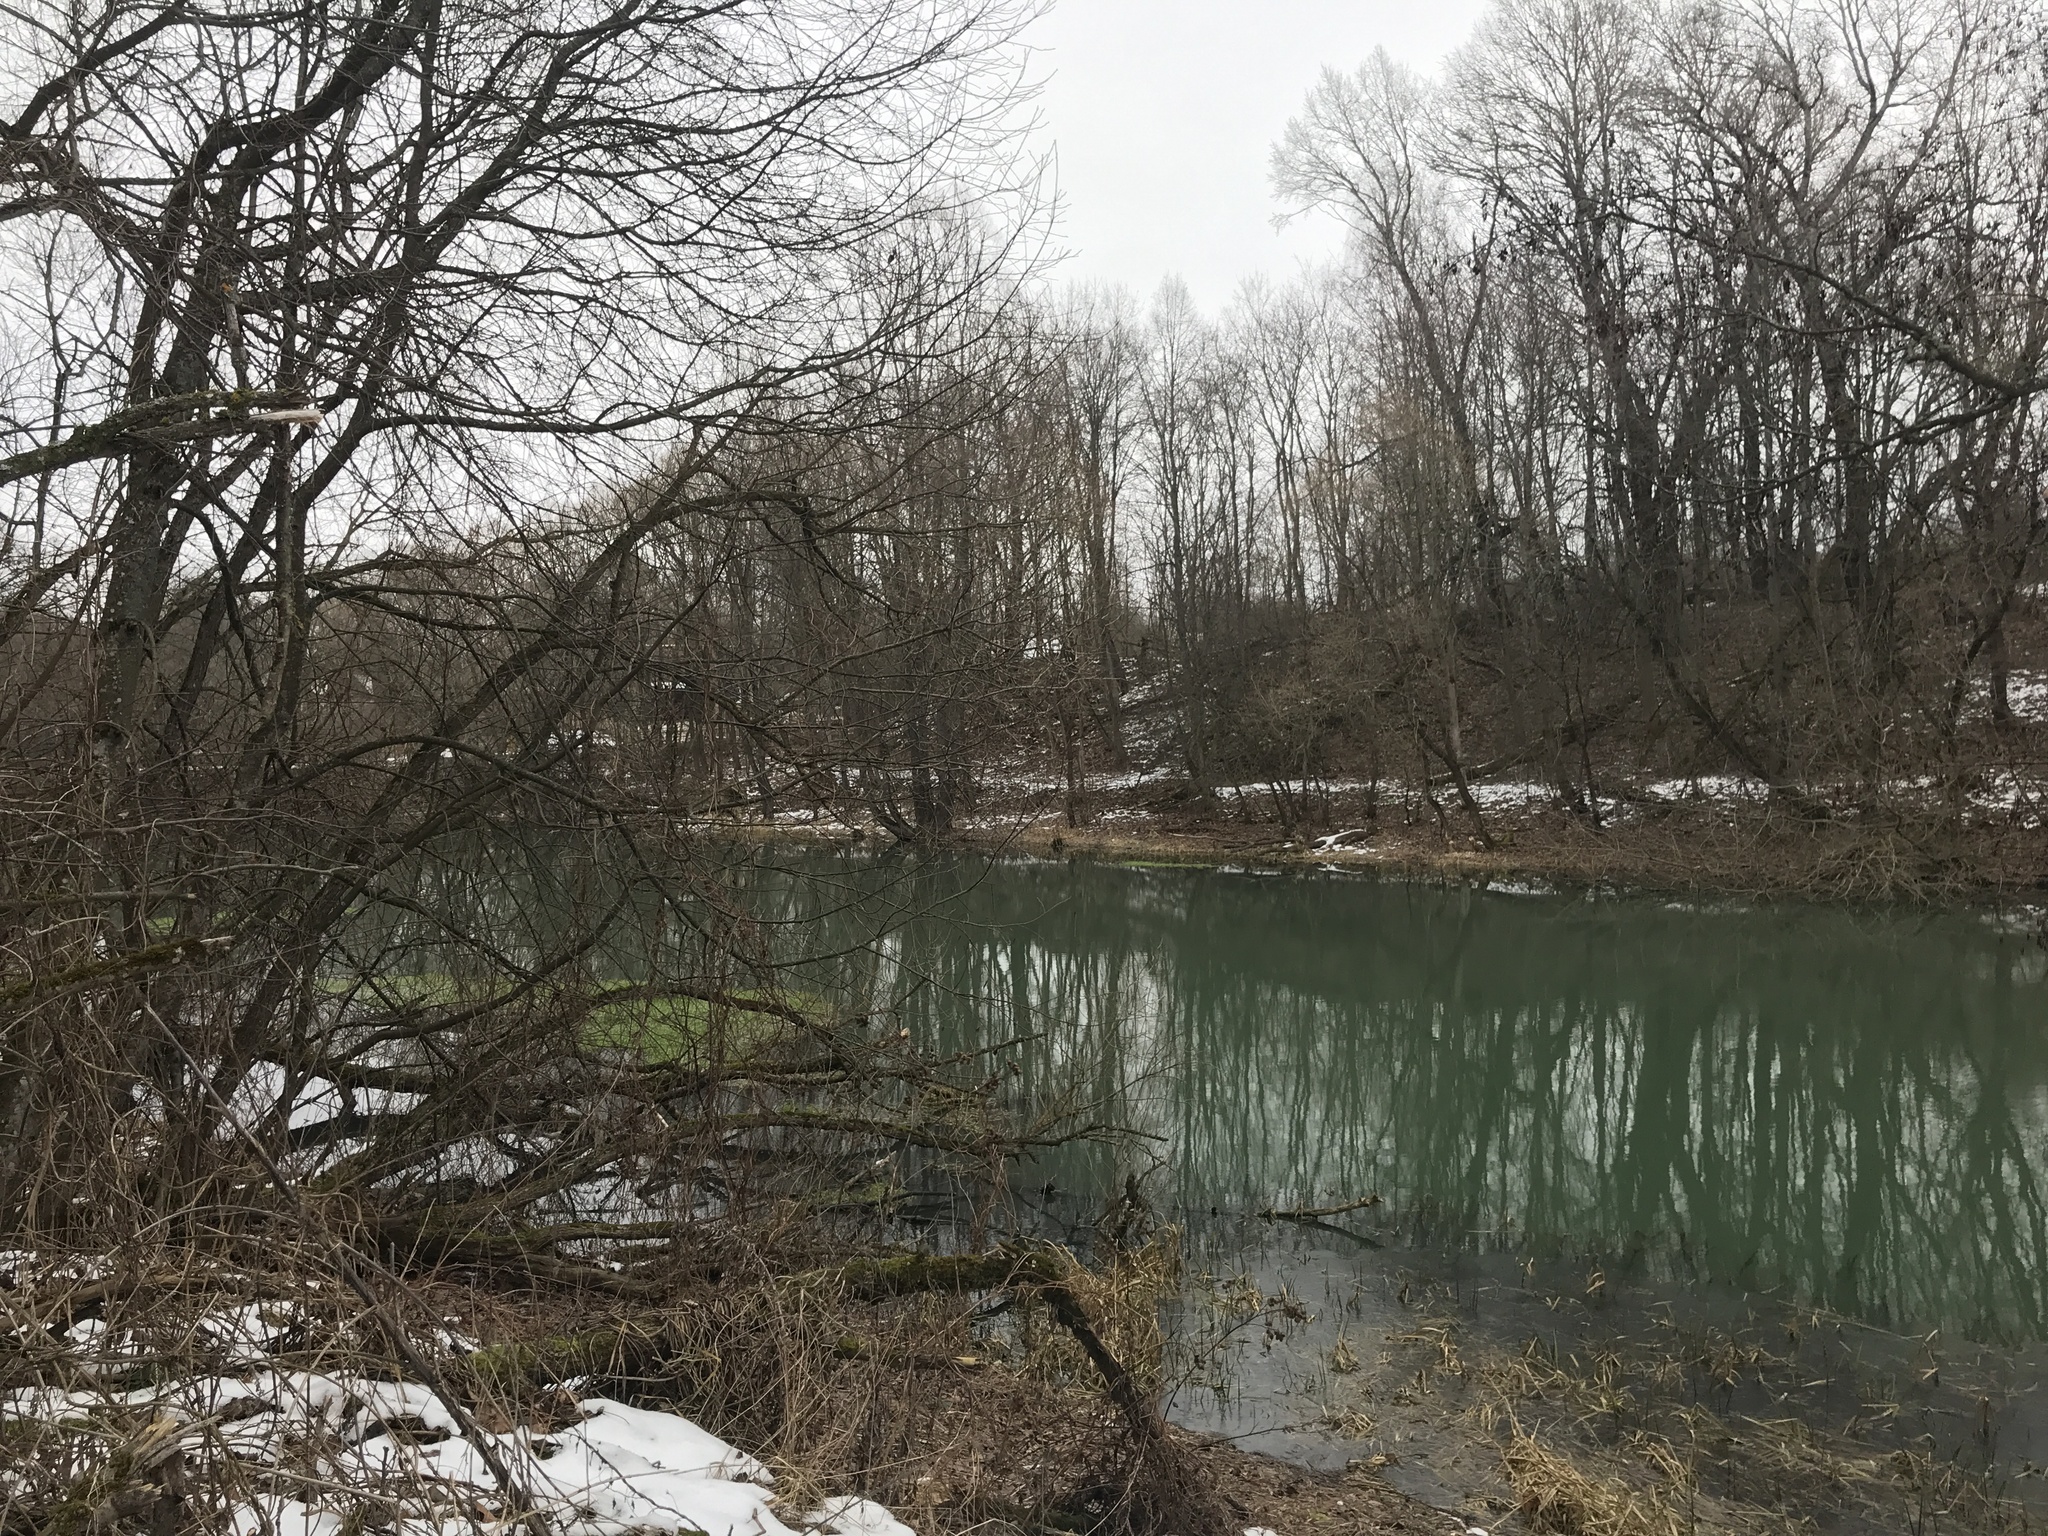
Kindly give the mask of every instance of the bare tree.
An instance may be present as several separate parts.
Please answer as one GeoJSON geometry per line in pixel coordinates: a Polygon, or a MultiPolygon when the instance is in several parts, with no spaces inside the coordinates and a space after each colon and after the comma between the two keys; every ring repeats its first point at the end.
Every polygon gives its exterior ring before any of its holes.
{"type": "MultiPolygon", "coordinates": [[[[440,982],[432,998],[373,992],[392,955],[360,968],[371,915],[418,905],[425,873],[511,829],[654,826],[692,804],[628,765],[619,720],[648,699],[762,760],[799,761],[807,744],[757,675],[726,689],[716,666],[754,616],[736,574],[785,550],[787,520],[808,518],[771,443],[828,436],[847,399],[920,400],[934,349],[966,346],[1002,312],[1031,181],[1007,167],[1012,7],[917,0],[774,0],[445,8],[434,0],[216,10],[179,4],[27,9],[11,19],[4,147],[10,348],[1,479],[13,501],[5,614],[9,964],[0,1086],[0,1204],[13,1218],[61,1224],[186,1208],[211,1188],[227,1105],[279,1138],[307,1081],[409,1085],[429,1098],[349,1167],[363,1178],[428,1167],[452,1139],[515,1123],[529,1139],[576,1085],[487,1096],[545,1059],[535,1008],[578,1049],[576,989],[603,912],[447,933],[496,979],[440,982]],[[138,1115],[158,1126],[116,1201],[80,1204],[105,1148],[138,1115]]],[[[663,983],[714,1000],[764,954],[733,917],[675,953],[663,983]]],[[[581,1153],[557,1137],[500,1180],[496,1209],[543,1197],[581,1153]]],[[[642,866],[692,888],[665,834],[642,866]]]]}

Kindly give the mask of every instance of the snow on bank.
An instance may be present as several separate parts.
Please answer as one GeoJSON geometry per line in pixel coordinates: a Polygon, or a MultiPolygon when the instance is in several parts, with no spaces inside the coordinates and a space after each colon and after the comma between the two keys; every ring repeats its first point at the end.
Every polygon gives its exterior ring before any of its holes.
{"type": "MultiPolygon", "coordinates": [[[[837,1495],[796,1516],[778,1508],[774,1474],[763,1462],[679,1414],[631,1405],[592,1393],[562,1393],[541,1426],[480,1427],[427,1387],[348,1371],[278,1369],[271,1354],[293,1337],[304,1319],[296,1302],[274,1299],[213,1309],[197,1325],[207,1353],[218,1366],[123,1391],[142,1359],[141,1340],[92,1320],[20,1324],[0,1336],[17,1345],[58,1343],[66,1365],[60,1379],[98,1385],[38,1386],[0,1393],[0,1429],[46,1469],[67,1468],[57,1486],[85,1487],[81,1473],[128,1453],[134,1476],[181,1456],[189,1510],[204,1527],[243,1536],[485,1536],[519,1536],[526,1513],[539,1514],[551,1536],[917,1536],[888,1509],[861,1497],[837,1495]]],[[[450,1361],[477,1346],[441,1328],[428,1351],[450,1361]]],[[[35,1497],[0,1472],[0,1509],[35,1497]]],[[[109,1485],[90,1496],[112,1495],[89,1521],[96,1531],[122,1489],[109,1485]]],[[[18,1283],[29,1255],[13,1254],[0,1279],[18,1283]]],[[[13,1286],[16,1298],[40,1288],[13,1286]]]]}
{"type": "MultiPolygon", "coordinates": [[[[406,1536],[501,1527],[522,1496],[557,1536],[699,1532],[706,1536],[795,1536],[776,1509],[772,1473],[758,1460],[677,1414],[639,1408],[594,1395],[580,1398],[577,1421],[545,1433],[522,1427],[467,1440],[439,1397],[417,1385],[320,1372],[256,1370],[244,1376],[203,1376],[131,1393],[24,1389],[0,1398],[0,1416],[13,1426],[35,1421],[60,1434],[143,1413],[156,1424],[173,1421],[187,1456],[202,1464],[227,1503],[221,1513],[236,1536],[339,1536],[364,1498],[374,1500],[406,1536]],[[516,1494],[499,1486],[486,1450],[513,1475],[516,1494]]],[[[795,1524],[827,1536],[914,1536],[885,1509],[856,1498],[837,1498],[795,1524]]]]}
{"type": "MultiPolygon", "coordinates": [[[[189,1335],[204,1366],[139,1387],[129,1386],[152,1351],[139,1338],[86,1317],[52,1325],[17,1305],[47,1289],[59,1297],[80,1279],[80,1265],[42,1270],[29,1254],[0,1254],[0,1308],[17,1323],[0,1338],[46,1355],[64,1386],[41,1385],[0,1393],[0,1422],[21,1459],[0,1480],[0,1508],[38,1496],[16,1480],[54,1472],[38,1503],[125,1451],[136,1473],[180,1459],[187,1495],[210,1528],[245,1536],[338,1536],[375,1527],[394,1536],[450,1536],[514,1530],[511,1519],[525,1510],[540,1514],[552,1536],[669,1536],[691,1531],[707,1536],[915,1536],[886,1509],[857,1497],[837,1497],[785,1521],[767,1465],[679,1414],[634,1406],[594,1394],[562,1394],[542,1426],[479,1427],[427,1387],[346,1369],[279,1369],[272,1351],[294,1346],[305,1320],[302,1306],[288,1297],[210,1308],[189,1335]]],[[[451,1364],[477,1345],[444,1327],[421,1346],[451,1364]]]]}

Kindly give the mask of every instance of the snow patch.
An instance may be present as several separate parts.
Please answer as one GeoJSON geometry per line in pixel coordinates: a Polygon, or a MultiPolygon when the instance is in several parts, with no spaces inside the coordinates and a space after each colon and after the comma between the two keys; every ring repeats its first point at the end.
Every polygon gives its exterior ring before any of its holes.
{"type": "MultiPolygon", "coordinates": [[[[267,1369],[257,1363],[298,1320],[289,1300],[216,1308],[199,1326],[215,1353],[236,1363],[232,1371],[191,1376],[135,1390],[33,1387],[0,1394],[0,1421],[43,1424],[58,1439],[93,1436],[108,1410],[143,1411],[176,1427],[204,1483],[224,1493],[223,1521],[238,1536],[338,1536],[361,1519],[351,1495],[374,1495],[397,1536],[470,1536],[482,1526],[501,1526],[523,1495],[557,1536],[682,1536],[796,1536],[802,1528],[833,1536],[916,1536],[881,1505],[855,1497],[832,1498],[792,1526],[777,1513],[773,1474],[763,1462],[679,1414],[638,1407],[596,1395],[580,1398],[576,1421],[544,1433],[524,1427],[465,1436],[461,1420],[426,1386],[343,1373],[267,1369]],[[491,1461],[507,1469],[517,1488],[501,1488],[491,1461]]],[[[81,1367],[119,1345],[96,1322],[80,1321],[64,1339],[81,1367]]],[[[461,1337],[445,1327],[436,1330],[443,1348],[461,1337]]],[[[28,1268],[30,1255],[9,1255],[18,1270],[28,1268]]]]}

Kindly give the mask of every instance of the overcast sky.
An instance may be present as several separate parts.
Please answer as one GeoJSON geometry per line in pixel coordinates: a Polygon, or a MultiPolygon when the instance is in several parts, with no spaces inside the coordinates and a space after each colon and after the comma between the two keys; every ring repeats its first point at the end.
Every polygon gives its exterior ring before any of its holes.
{"type": "Polygon", "coordinates": [[[1268,177],[1269,151],[1325,65],[1352,69],[1379,46],[1418,69],[1430,70],[1471,32],[1484,0],[1057,0],[1027,34],[1044,87],[1039,104],[1045,138],[1055,151],[1064,206],[1063,246],[1074,253],[1058,272],[1069,280],[1122,283],[1147,303],[1163,277],[1177,272],[1203,308],[1214,313],[1254,272],[1284,279],[1305,258],[1321,258],[1342,244],[1335,222],[1321,215],[1276,233],[1268,177]]]}

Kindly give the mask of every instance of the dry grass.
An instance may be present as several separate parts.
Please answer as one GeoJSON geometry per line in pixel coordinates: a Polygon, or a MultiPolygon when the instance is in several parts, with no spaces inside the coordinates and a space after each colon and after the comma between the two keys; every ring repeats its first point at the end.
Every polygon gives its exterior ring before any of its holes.
{"type": "Polygon", "coordinates": [[[1476,1505],[1518,1514],[1529,1529],[1564,1536],[1661,1536],[1847,1529],[2005,1533],[2029,1529],[2026,1511],[2009,1497],[2000,1472],[1910,1445],[1900,1450],[1892,1420],[1871,1402],[1879,1382],[1865,1378],[1857,1392],[1862,1408],[1843,1422],[1796,1416],[1792,1407],[1770,1415],[1715,1411],[1708,1402],[1789,1401],[1814,1368],[1795,1353],[1777,1357],[1753,1338],[1709,1330],[1664,1332],[1566,1351],[1534,1340],[1512,1349],[1468,1333],[1456,1318],[1423,1318],[1385,1336],[1388,1350],[1317,1407],[1325,1428],[1393,1449],[1395,1437],[1436,1446],[1476,1505]]]}
{"type": "Polygon", "coordinates": [[[1534,1530],[1565,1536],[1682,1536],[1688,1527],[1681,1515],[1655,1494],[1612,1479],[1593,1476],[1517,1427],[1503,1452],[1503,1461],[1522,1514],[1534,1530]]]}

